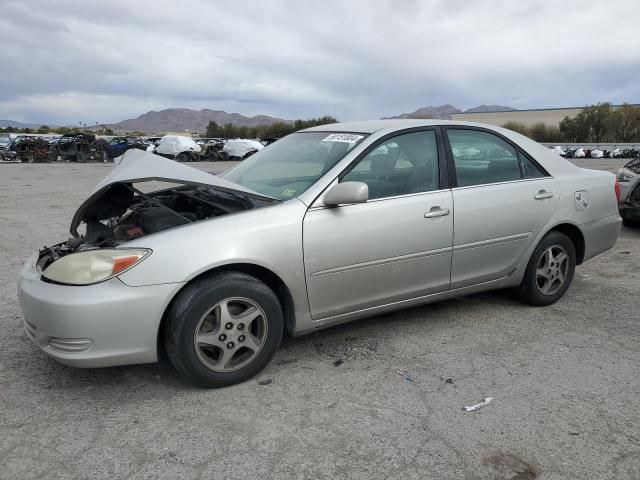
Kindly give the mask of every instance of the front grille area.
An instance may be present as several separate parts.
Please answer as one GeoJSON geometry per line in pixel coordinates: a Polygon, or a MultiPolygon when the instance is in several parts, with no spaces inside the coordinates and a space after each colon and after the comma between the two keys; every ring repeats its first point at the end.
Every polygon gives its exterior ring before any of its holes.
{"type": "Polygon", "coordinates": [[[92,339],[74,338],[65,338],[51,337],[48,341],[48,346],[53,349],[63,352],[68,353],[77,353],[85,351],[91,347],[93,343],[92,339]]]}

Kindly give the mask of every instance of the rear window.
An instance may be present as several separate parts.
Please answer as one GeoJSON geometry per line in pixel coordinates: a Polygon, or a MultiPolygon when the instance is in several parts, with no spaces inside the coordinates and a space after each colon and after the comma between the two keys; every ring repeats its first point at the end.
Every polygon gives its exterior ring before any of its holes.
{"type": "Polygon", "coordinates": [[[529,158],[516,150],[512,145],[498,136],[487,132],[465,129],[446,129],[454,161],[458,186],[470,186],[512,181],[530,178],[544,177],[545,173],[529,158]]]}

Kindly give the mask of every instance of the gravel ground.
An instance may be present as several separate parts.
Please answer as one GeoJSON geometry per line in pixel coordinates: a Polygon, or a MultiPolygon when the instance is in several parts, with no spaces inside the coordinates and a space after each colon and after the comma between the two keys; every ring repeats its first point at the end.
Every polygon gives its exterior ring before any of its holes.
{"type": "MultiPolygon", "coordinates": [[[[480,294],[356,322],[297,339],[286,339],[271,365],[257,378],[235,387],[212,391],[198,390],[184,384],[169,366],[147,365],[93,370],[70,369],[47,358],[24,336],[14,285],[21,263],[36,247],[64,239],[74,210],[111,166],[100,164],[0,165],[0,326],[0,479],[49,478],[172,478],[236,478],[545,479],[640,479],[640,379],[637,374],[640,360],[640,230],[624,229],[614,249],[578,268],[573,285],[562,300],[546,309],[522,306],[504,292],[480,294]],[[494,402],[473,414],[461,408],[491,396],[494,402]]],[[[586,159],[581,164],[616,171],[622,162],[586,159]]],[[[196,164],[213,173],[228,168],[229,164],[196,164]]]]}

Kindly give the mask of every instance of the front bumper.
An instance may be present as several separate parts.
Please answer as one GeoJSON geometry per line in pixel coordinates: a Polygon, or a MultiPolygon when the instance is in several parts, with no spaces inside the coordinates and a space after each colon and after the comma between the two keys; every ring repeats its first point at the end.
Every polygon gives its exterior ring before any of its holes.
{"type": "Polygon", "coordinates": [[[141,363],[151,363],[157,361],[157,335],[162,316],[168,304],[182,284],[165,284],[140,287],[131,287],[116,278],[94,285],[84,286],[65,286],[42,281],[35,267],[38,256],[36,251],[22,268],[18,284],[18,295],[24,318],[24,329],[29,338],[48,355],[64,364],[77,367],[102,367],[141,363]]]}

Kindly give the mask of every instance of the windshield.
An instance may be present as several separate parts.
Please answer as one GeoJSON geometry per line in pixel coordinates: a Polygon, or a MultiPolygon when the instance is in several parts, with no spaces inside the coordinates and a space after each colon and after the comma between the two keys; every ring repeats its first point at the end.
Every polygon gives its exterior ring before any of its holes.
{"type": "Polygon", "coordinates": [[[353,133],[305,132],[289,135],[273,143],[248,158],[224,175],[225,179],[267,196],[283,200],[296,197],[303,193],[365,138],[365,134],[353,133]]]}

